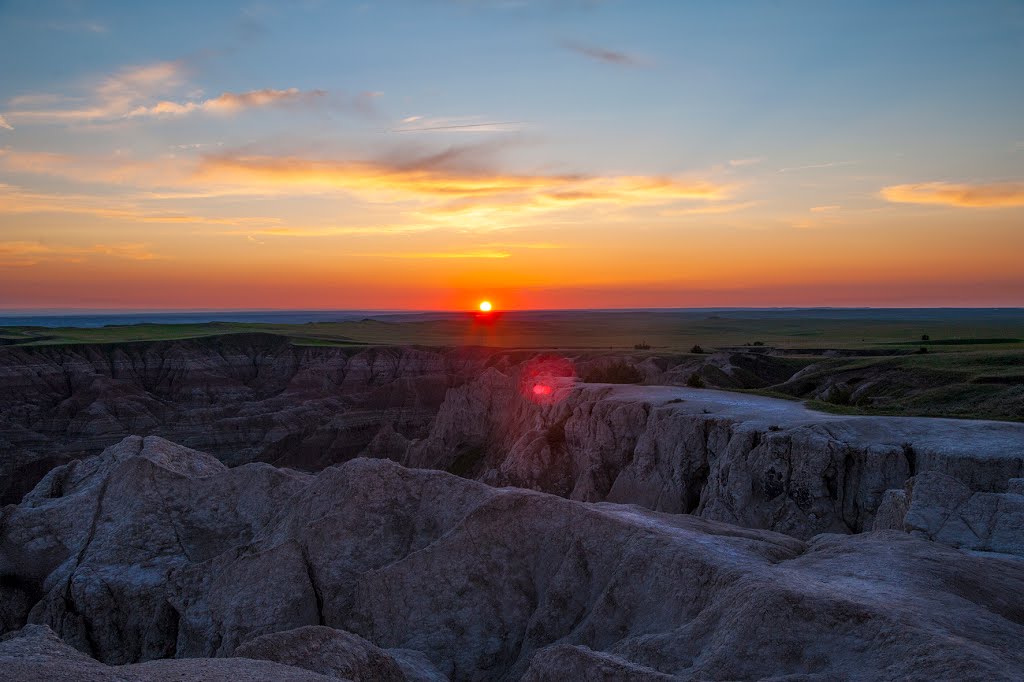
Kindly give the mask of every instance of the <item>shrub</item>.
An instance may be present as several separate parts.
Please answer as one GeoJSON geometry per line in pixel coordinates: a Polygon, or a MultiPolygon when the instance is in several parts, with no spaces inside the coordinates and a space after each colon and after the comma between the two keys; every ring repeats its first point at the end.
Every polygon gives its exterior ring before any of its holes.
{"type": "Polygon", "coordinates": [[[642,342],[634,345],[634,349],[637,350],[648,350],[652,347],[650,345],[645,342],[647,341],[642,341],[642,342]]]}
{"type": "Polygon", "coordinates": [[[584,377],[584,382],[597,383],[613,383],[618,384],[641,383],[644,377],[642,373],[635,367],[623,361],[619,361],[603,367],[597,367],[589,371],[584,377]]]}
{"type": "Polygon", "coordinates": [[[930,340],[930,336],[927,334],[923,334],[921,337],[921,341],[928,341],[930,340]]]}
{"type": "Polygon", "coordinates": [[[927,347],[922,346],[914,353],[919,354],[926,354],[929,352],[927,348],[927,347]]]}
{"type": "Polygon", "coordinates": [[[694,345],[690,350],[691,353],[698,354],[703,354],[704,352],[703,348],[699,345],[694,345]]]}
{"type": "Polygon", "coordinates": [[[764,342],[760,341],[755,341],[754,343],[753,341],[753,346],[763,346],[765,345],[764,342]]]}
{"type": "Polygon", "coordinates": [[[686,381],[686,385],[693,388],[705,388],[705,381],[700,375],[696,373],[692,373],[686,381]]]}

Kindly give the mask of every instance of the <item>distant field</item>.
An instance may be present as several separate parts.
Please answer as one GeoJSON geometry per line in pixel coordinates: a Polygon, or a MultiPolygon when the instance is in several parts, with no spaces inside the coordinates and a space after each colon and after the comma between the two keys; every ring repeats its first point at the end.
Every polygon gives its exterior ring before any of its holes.
{"type": "MultiPolygon", "coordinates": [[[[514,349],[548,349],[565,351],[627,353],[639,361],[648,355],[672,358],[672,362],[712,362],[713,354],[689,355],[692,347],[699,344],[704,351],[746,351],[771,355],[775,366],[795,364],[804,369],[798,379],[779,384],[761,383],[758,393],[808,401],[813,408],[852,414],[881,414],[1024,420],[1024,311],[815,311],[659,312],[568,312],[508,313],[484,321],[471,315],[386,315],[358,320],[296,324],[245,322],[213,322],[197,324],[139,324],[90,328],[0,327],[0,344],[23,346],[122,343],[195,338],[256,332],[281,336],[294,345],[357,347],[366,345],[479,346],[514,349]]],[[[712,373],[709,385],[736,389],[726,384],[716,384],[712,373]]]]}
{"type": "Polygon", "coordinates": [[[900,311],[809,311],[665,312],[571,312],[506,313],[484,324],[471,315],[452,314],[439,319],[422,319],[418,316],[386,315],[355,321],[276,324],[241,322],[215,322],[200,324],[144,324],[90,328],[0,327],[0,341],[32,344],[101,343],[188,338],[229,333],[256,332],[279,334],[299,344],[365,344],[476,345],[513,348],[630,349],[641,342],[658,351],[684,352],[696,344],[712,347],[737,346],[756,343],[790,349],[876,349],[887,352],[924,346],[945,352],[985,349],[1024,349],[1024,311],[914,311],[901,318],[900,311]]]}

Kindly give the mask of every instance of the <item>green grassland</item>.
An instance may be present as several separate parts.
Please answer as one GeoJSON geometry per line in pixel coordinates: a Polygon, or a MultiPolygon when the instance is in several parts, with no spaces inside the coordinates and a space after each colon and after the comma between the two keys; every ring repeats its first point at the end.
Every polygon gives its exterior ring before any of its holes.
{"type": "Polygon", "coordinates": [[[104,343],[192,338],[230,333],[270,333],[293,339],[296,344],[323,345],[339,344],[401,345],[411,344],[438,346],[471,345],[508,348],[633,349],[635,344],[646,343],[653,350],[679,352],[698,344],[713,348],[757,343],[790,349],[873,349],[895,353],[924,345],[934,351],[1001,350],[1024,349],[1024,313],[973,318],[952,317],[906,321],[887,316],[850,318],[837,313],[832,317],[822,313],[751,311],[741,313],[665,312],[624,312],[510,313],[483,324],[471,315],[453,314],[443,319],[420,320],[391,316],[358,321],[282,324],[217,322],[198,324],[146,324],[84,328],[0,327],[0,340],[25,344],[104,343]],[[930,336],[929,342],[921,342],[922,334],[930,336]]]}

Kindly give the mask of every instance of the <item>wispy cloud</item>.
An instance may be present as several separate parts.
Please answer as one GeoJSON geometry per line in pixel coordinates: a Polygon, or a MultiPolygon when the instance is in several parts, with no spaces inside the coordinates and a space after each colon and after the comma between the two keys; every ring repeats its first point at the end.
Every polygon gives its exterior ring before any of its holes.
{"type": "Polygon", "coordinates": [[[228,235],[243,235],[253,239],[257,236],[286,238],[291,237],[314,237],[354,236],[397,235],[407,235],[436,231],[439,226],[421,223],[419,224],[395,224],[348,226],[331,225],[263,227],[254,229],[231,230],[220,233],[228,235]]]}
{"type": "Polygon", "coordinates": [[[837,211],[842,207],[839,205],[821,205],[809,208],[810,212],[817,213],[827,213],[837,211]]]}
{"type": "Polygon", "coordinates": [[[738,212],[756,206],[758,202],[748,202],[724,203],[687,208],[662,210],[659,214],[663,216],[673,217],[677,216],[694,215],[723,214],[738,212]]]}
{"type": "Polygon", "coordinates": [[[110,28],[103,22],[92,20],[82,20],[84,21],[64,22],[58,22],[46,24],[47,29],[66,32],[79,33],[106,34],[110,28]]]}
{"type": "Polygon", "coordinates": [[[463,117],[429,118],[417,115],[404,118],[399,125],[391,130],[391,132],[426,132],[477,133],[514,132],[522,130],[525,124],[520,121],[497,121],[485,120],[475,116],[463,117]]]}
{"type": "Polygon", "coordinates": [[[668,203],[681,200],[721,199],[728,191],[726,187],[702,180],[690,180],[661,176],[607,176],[510,174],[461,170],[451,159],[459,159],[455,152],[448,155],[432,155],[400,162],[329,160],[295,157],[259,156],[231,153],[204,156],[195,177],[203,183],[281,188],[336,190],[365,195],[404,195],[408,197],[443,201],[439,211],[457,212],[482,204],[542,206],[550,208],[602,202],[615,202],[625,205],[668,203]]]}
{"type": "Polygon", "coordinates": [[[6,120],[1,114],[0,116],[0,128],[13,131],[14,129],[6,120]]]}
{"type": "Polygon", "coordinates": [[[67,193],[55,194],[27,191],[8,185],[0,184],[0,214],[64,213],[138,223],[208,225],[243,227],[251,229],[257,227],[270,228],[282,224],[282,219],[274,217],[237,217],[207,216],[147,208],[143,205],[150,197],[141,194],[135,202],[130,199],[114,199],[109,197],[67,193]]]}
{"type": "Polygon", "coordinates": [[[509,258],[512,254],[506,251],[487,249],[476,249],[478,250],[423,252],[409,252],[377,253],[361,254],[366,256],[401,259],[502,259],[509,258]]]}
{"type": "Polygon", "coordinates": [[[927,204],[971,208],[995,208],[1024,206],[1024,182],[1008,182],[965,184],[956,184],[941,182],[929,182],[925,183],[895,185],[884,187],[881,191],[881,196],[888,201],[896,203],[927,204]]]}
{"type": "Polygon", "coordinates": [[[833,162],[828,162],[781,168],[777,171],[781,173],[807,170],[824,169],[849,166],[858,163],[858,161],[837,161],[833,162]]]}
{"type": "Polygon", "coordinates": [[[186,65],[180,61],[169,61],[127,68],[101,80],[84,96],[76,97],[48,94],[31,94],[14,97],[8,103],[11,108],[4,113],[14,122],[45,123],[106,122],[144,117],[169,117],[200,113],[231,115],[246,110],[273,107],[321,106],[349,110],[363,115],[376,116],[374,101],[381,93],[368,92],[349,97],[340,95],[334,96],[323,90],[276,89],[266,88],[241,92],[226,92],[211,98],[197,99],[197,94],[180,98],[171,98],[172,93],[186,90],[186,65]]]}
{"type": "Polygon", "coordinates": [[[152,260],[160,258],[157,254],[152,253],[145,244],[131,243],[98,244],[87,246],[51,245],[35,241],[2,241],[0,245],[0,267],[29,267],[45,262],[62,262],[71,263],[82,262],[93,255],[132,260],[152,260]]]}
{"type": "Polygon", "coordinates": [[[139,106],[123,115],[129,118],[144,116],[177,116],[200,112],[227,115],[233,114],[245,109],[252,109],[279,106],[291,106],[315,103],[327,97],[327,92],[323,90],[302,91],[296,88],[290,88],[284,90],[264,89],[238,93],[224,93],[217,97],[199,101],[176,102],[164,100],[150,106],[139,106]]]}
{"type": "Polygon", "coordinates": [[[86,98],[36,94],[13,98],[9,104],[18,107],[37,107],[33,108],[18,108],[5,112],[8,118],[16,121],[41,122],[71,122],[109,119],[122,117],[142,102],[158,93],[180,85],[183,79],[184,67],[180,61],[166,61],[140,66],[128,67],[101,80],[86,98]]]}
{"type": "Polygon", "coordinates": [[[752,157],[750,158],[733,159],[728,161],[728,164],[733,167],[744,167],[758,164],[764,161],[763,157],[752,157]]]}
{"type": "Polygon", "coordinates": [[[572,40],[564,40],[559,43],[563,48],[588,58],[602,63],[633,67],[647,66],[646,60],[634,55],[624,52],[605,48],[572,40]]]}
{"type": "Polygon", "coordinates": [[[110,156],[97,158],[0,150],[0,168],[13,172],[50,175],[85,183],[100,183],[154,190],[154,199],[194,196],[343,194],[368,202],[404,202],[396,208],[404,215],[452,226],[491,228],[507,226],[510,215],[595,207],[624,208],[722,200],[729,197],[733,187],[701,178],[649,175],[522,174],[494,171],[481,164],[477,157],[488,153],[489,145],[470,145],[431,153],[394,154],[388,159],[364,160],[265,155],[234,151],[190,157],[167,156],[146,160],[110,156]]]}

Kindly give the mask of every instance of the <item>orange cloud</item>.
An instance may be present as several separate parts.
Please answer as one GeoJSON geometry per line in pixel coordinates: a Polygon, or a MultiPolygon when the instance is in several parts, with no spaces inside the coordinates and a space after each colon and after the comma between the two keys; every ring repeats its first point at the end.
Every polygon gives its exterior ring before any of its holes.
{"type": "Polygon", "coordinates": [[[153,260],[160,257],[146,249],[146,245],[133,243],[105,244],[98,244],[85,247],[67,246],[54,246],[32,241],[8,241],[0,243],[0,267],[30,267],[46,261],[80,262],[89,256],[99,255],[132,260],[153,260]]]}
{"type": "Polygon", "coordinates": [[[122,69],[115,74],[104,79],[96,86],[83,107],[81,98],[70,98],[54,95],[34,95],[17,97],[10,101],[12,105],[53,104],[67,103],[78,106],[12,110],[5,113],[11,120],[35,122],[70,122],[109,119],[122,117],[140,101],[153,97],[156,93],[180,85],[184,70],[181,62],[169,61],[122,69]]]}
{"type": "Polygon", "coordinates": [[[280,217],[217,217],[146,209],[130,201],[79,194],[63,194],[59,195],[25,191],[0,183],[0,214],[61,213],[98,216],[102,218],[145,223],[214,225],[245,227],[269,228],[282,223],[280,217]]]}
{"type": "Polygon", "coordinates": [[[881,190],[881,196],[888,201],[898,203],[924,204],[976,208],[991,208],[1024,206],[1024,183],[1014,182],[975,184],[955,184],[940,182],[895,185],[886,187],[881,190]]]}
{"type": "Polygon", "coordinates": [[[457,171],[438,164],[431,159],[394,163],[370,161],[331,161],[291,157],[224,155],[205,156],[196,174],[196,179],[214,185],[263,185],[274,187],[336,189],[352,193],[404,195],[408,198],[452,200],[438,208],[439,212],[458,212],[475,208],[481,203],[505,208],[528,206],[559,207],[598,202],[616,202],[626,204],[653,204],[687,200],[719,199],[727,195],[729,188],[706,181],[653,176],[531,175],[457,171]]]}
{"type": "MultiPolygon", "coordinates": [[[[395,209],[403,217],[426,223],[417,230],[449,226],[467,230],[492,230],[509,228],[516,216],[598,207],[623,208],[676,204],[680,202],[713,202],[729,197],[732,187],[701,179],[636,175],[600,176],[561,174],[515,174],[477,169],[472,149],[455,148],[435,155],[374,161],[316,159],[293,156],[246,155],[232,152],[195,158],[170,155],[146,161],[120,157],[84,157],[47,153],[0,151],[0,168],[16,172],[51,175],[85,183],[103,183],[159,190],[153,197],[256,195],[296,196],[306,194],[345,194],[366,202],[404,202],[395,209]]],[[[204,222],[186,217],[153,215],[143,216],[133,207],[125,207],[132,217],[149,222],[204,222]]]]}
{"type": "Polygon", "coordinates": [[[381,253],[363,254],[367,256],[387,258],[406,259],[503,259],[508,258],[512,255],[506,251],[487,249],[479,249],[477,250],[446,252],[409,252],[381,253]]]}
{"type": "MultiPolygon", "coordinates": [[[[216,97],[203,100],[182,102],[157,98],[184,85],[184,68],[181,62],[161,62],[153,64],[126,68],[100,81],[86,97],[72,98],[56,95],[25,95],[13,98],[9,102],[11,106],[32,108],[16,108],[5,113],[12,121],[41,122],[65,122],[110,121],[126,118],[177,116],[200,112],[222,114],[231,114],[248,109],[309,103],[325,97],[327,93],[323,90],[301,91],[296,88],[277,90],[268,88],[238,93],[224,93],[216,97]]],[[[370,106],[367,99],[374,93],[364,93],[347,105],[365,113],[370,106]]],[[[10,127],[4,119],[0,117],[0,127],[10,127]]]]}
{"type": "Polygon", "coordinates": [[[660,215],[670,217],[692,215],[725,214],[742,211],[755,206],[759,203],[757,202],[749,201],[744,202],[715,204],[690,208],[664,210],[660,212],[660,215]]]}
{"type": "Polygon", "coordinates": [[[327,95],[324,90],[301,91],[295,87],[284,90],[264,89],[238,93],[224,93],[217,97],[205,100],[180,103],[166,100],[151,106],[139,106],[123,115],[130,118],[145,116],[174,116],[202,112],[226,115],[235,113],[244,109],[260,108],[308,103],[327,95]]]}

